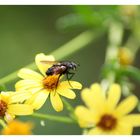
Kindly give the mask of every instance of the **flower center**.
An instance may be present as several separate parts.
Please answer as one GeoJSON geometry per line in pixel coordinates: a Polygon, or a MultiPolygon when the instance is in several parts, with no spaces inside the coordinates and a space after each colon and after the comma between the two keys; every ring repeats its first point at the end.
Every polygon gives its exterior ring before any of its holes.
{"type": "Polygon", "coordinates": [[[0,100],[0,117],[4,117],[7,109],[7,103],[3,102],[5,101],[0,100]]]}
{"type": "Polygon", "coordinates": [[[49,76],[43,79],[43,82],[44,88],[51,90],[56,89],[59,81],[58,82],[59,78],[58,80],[59,76],[60,75],[51,75],[53,76],[49,76]]]}
{"type": "Polygon", "coordinates": [[[115,128],[117,123],[116,117],[115,119],[112,115],[105,114],[107,115],[103,115],[101,118],[99,123],[98,124],[99,127],[105,130],[111,130],[115,128]]]}

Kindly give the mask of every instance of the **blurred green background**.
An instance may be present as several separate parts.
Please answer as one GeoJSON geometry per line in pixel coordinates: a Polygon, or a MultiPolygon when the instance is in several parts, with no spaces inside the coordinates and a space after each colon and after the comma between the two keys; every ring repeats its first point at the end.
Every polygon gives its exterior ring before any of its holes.
{"type": "MultiPolygon", "coordinates": [[[[96,33],[99,29],[104,34],[95,41],[90,43],[87,47],[67,57],[66,60],[71,60],[76,62],[80,64],[76,74],[73,79],[74,79],[83,83],[84,87],[88,87],[94,82],[99,81],[101,69],[104,62],[106,46],[107,46],[108,40],[107,32],[108,24],[111,20],[116,20],[122,23],[126,26],[126,32],[124,40],[127,40],[127,36],[131,33],[131,26],[136,27],[132,22],[131,24],[132,19],[129,20],[127,16],[121,17],[120,6],[44,6],[2,6],[1,4],[0,9],[0,60],[1,68],[0,77],[3,77],[12,72],[34,61],[35,54],[42,52],[46,54],[50,53],[64,44],[84,31],[88,30],[92,30],[96,33]]],[[[28,116],[26,117],[20,117],[20,119],[34,122],[35,124],[34,134],[38,135],[39,134],[81,134],[82,132],[78,125],[54,122],[47,120],[43,120],[46,126],[41,126],[39,119],[28,116]]],[[[40,110],[38,112],[61,115],[67,114],[67,111],[65,109],[60,113],[55,112],[50,104],[48,99],[44,107],[40,110]]],[[[80,92],[76,91],[77,96],[76,100],[67,100],[74,106],[83,102],[80,99],[80,92]]],[[[7,85],[8,90],[14,90],[14,80],[12,83],[7,85]]],[[[135,65],[139,67],[139,63],[140,62],[136,61],[135,65]]],[[[136,134],[140,133],[137,128],[135,132],[136,134]]],[[[139,24],[139,15],[137,21],[139,24]]],[[[139,59],[139,55],[137,55],[137,60],[139,59]]],[[[138,85],[136,90],[139,90],[138,85]]]]}

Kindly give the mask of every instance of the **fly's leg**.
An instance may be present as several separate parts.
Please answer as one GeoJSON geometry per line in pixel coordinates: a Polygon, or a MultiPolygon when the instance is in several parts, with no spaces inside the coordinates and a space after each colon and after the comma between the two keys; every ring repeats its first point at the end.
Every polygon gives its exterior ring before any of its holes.
{"type": "Polygon", "coordinates": [[[69,72],[67,73],[66,74],[69,85],[73,88],[70,82],[70,81],[75,74],[76,73],[69,72]],[[70,78],[69,76],[70,74],[70,78]]]}
{"type": "Polygon", "coordinates": [[[74,72],[72,73],[73,72],[69,73],[71,72],[67,73],[71,76],[67,79],[70,80],[71,80],[75,74],[74,72]]]}
{"type": "Polygon", "coordinates": [[[57,80],[56,87],[57,88],[59,81],[60,78],[62,74],[60,74],[57,80]]]}
{"type": "Polygon", "coordinates": [[[56,95],[56,91],[59,81],[60,78],[62,74],[60,74],[57,80],[56,85],[55,92],[54,93],[54,97],[56,95]]]}

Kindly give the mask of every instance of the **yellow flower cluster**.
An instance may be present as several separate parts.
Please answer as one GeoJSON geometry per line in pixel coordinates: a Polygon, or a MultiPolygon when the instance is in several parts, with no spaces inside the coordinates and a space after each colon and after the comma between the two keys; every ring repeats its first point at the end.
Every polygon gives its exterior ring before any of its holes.
{"type": "Polygon", "coordinates": [[[1,92],[0,97],[0,118],[4,119],[9,123],[14,119],[16,115],[31,115],[35,109],[36,110],[37,110],[41,108],[49,96],[53,107],[56,111],[62,111],[63,109],[63,103],[60,97],[61,96],[63,96],[70,99],[74,99],[76,96],[72,89],[81,89],[82,85],[78,82],[74,81],[63,81],[60,82],[61,78],[61,76],[59,82],[58,80],[58,75],[47,76],[46,73],[47,69],[53,65],[51,64],[44,64],[40,62],[43,61],[54,61],[54,57],[50,55],[48,56],[44,55],[43,53],[36,55],[35,60],[37,66],[41,73],[38,73],[29,69],[25,68],[21,69],[18,74],[19,77],[23,79],[23,80],[18,81],[15,86],[16,90],[16,92],[1,92]],[[69,82],[72,84],[70,86],[69,82]]]}
{"type": "Polygon", "coordinates": [[[106,94],[103,91],[102,87],[98,84],[93,84],[90,89],[84,89],[82,92],[82,98],[85,103],[87,107],[82,106],[78,106],[75,111],[76,116],[80,126],[83,128],[87,128],[88,129],[87,134],[95,135],[104,134],[123,135],[127,135],[132,134],[133,128],[133,127],[137,127],[140,126],[140,114],[129,114],[136,106],[138,102],[138,100],[136,96],[132,95],[128,97],[123,101],[120,104],[119,101],[121,97],[121,89],[119,85],[115,84],[111,85],[109,89],[106,94]]]}
{"type": "Polygon", "coordinates": [[[29,93],[23,91],[21,92],[1,92],[0,97],[0,117],[5,119],[8,122],[12,121],[15,117],[15,115],[31,115],[33,112],[33,108],[32,106],[27,104],[23,104],[24,101],[30,96],[29,93]]]}
{"type": "MultiPolygon", "coordinates": [[[[40,73],[27,68],[22,68],[18,73],[18,75],[21,79],[15,85],[16,92],[1,92],[0,97],[0,118],[4,119],[8,124],[8,126],[2,130],[1,134],[22,134],[24,135],[31,134],[32,125],[29,123],[23,123],[19,121],[13,121],[16,115],[30,115],[36,110],[40,109],[44,104],[49,97],[51,102],[53,109],[58,112],[63,110],[63,102],[60,96],[63,96],[69,99],[75,99],[76,95],[73,89],[82,89],[82,84],[76,81],[66,81],[62,80],[63,76],[55,75],[47,76],[46,71],[53,65],[50,63],[42,63],[42,61],[50,62],[55,60],[52,55],[45,55],[42,53],[36,55],[35,60],[36,65],[39,69],[40,73]]],[[[140,114],[129,114],[136,106],[138,101],[137,97],[133,95],[130,96],[120,103],[119,102],[121,95],[121,89],[120,85],[116,84],[112,84],[109,88],[105,94],[101,85],[97,83],[88,88],[84,89],[81,94],[82,95],[82,99],[85,103],[87,107],[81,106],[76,107],[74,113],[81,128],[87,129],[86,134],[123,134],[121,135],[128,134],[132,134],[134,127],[140,126],[140,114]]],[[[128,54],[124,53],[124,50],[121,50],[119,56],[121,64],[127,64],[131,62],[127,58],[128,54]]]]}

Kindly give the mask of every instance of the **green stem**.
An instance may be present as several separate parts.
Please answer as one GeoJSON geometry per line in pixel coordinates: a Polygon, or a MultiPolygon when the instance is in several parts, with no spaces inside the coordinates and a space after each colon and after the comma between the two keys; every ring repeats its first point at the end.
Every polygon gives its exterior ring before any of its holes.
{"type": "MultiPolygon", "coordinates": [[[[103,30],[101,31],[96,32],[96,34],[91,31],[86,31],[82,33],[67,43],[51,53],[49,54],[54,55],[54,57],[58,60],[63,59],[67,56],[68,56],[81,49],[88,46],[88,44],[95,40],[105,32],[103,30]]],[[[9,82],[17,79],[18,78],[17,75],[18,70],[8,75],[7,76],[0,79],[0,84],[5,84],[9,82]]],[[[36,68],[35,63],[32,63],[26,66],[23,67],[26,67],[31,68],[35,70],[36,68]]]]}
{"type": "Polygon", "coordinates": [[[0,120],[0,124],[3,128],[7,127],[6,123],[1,119],[0,120]]]}
{"type": "Polygon", "coordinates": [[[62,101],[63,99],[63,103],[66,105],[68,112],[69,110],[72,114],[74,112],[74,108],[70,105],[72,104],[69,104],[63,97],[62,101]]]}
{"type": "Polygon", "coordinates": [[[119,23],[115,22],[111,24],[109,30],[109,46],[108,44],[105,58],[106,63],[111,63],[109,62],[117,58],[118,53],[118,49],[120,46],[122,42],[124,29],[123,30],[123,26],[119,23]]]}
{"type": "Polygon", "coordinates": [[[39,113],[36,113],[32,114],[32,116],[37,118],[46,119],[53,121],[61,122],[68,123],[76,123],[70,118],[61,116],[57,116],[45,114],[39,113]]]}
{"type": "Polygon", "coordinates": [[[106,53],[105,58],[105,62],[103,70],[104,75],[103,76],[103,80],[101,82],[102,86],[104,90],[104,93],[108,93],[106,92],[110,84],[114,83],[116,78],[116,74],[114,70],[117,65],[116,64],[117,59],[118,55],[118,50],[122,43],[123,38],[123,34],[124,30],[123,25],[117,22],[112,22],[112,23],[109,28],[109,37],[108,35],[109,41],[109,46],[108,44],[106,53]]]}
{"type": "Polygon", "coordinates": [[[73,121],[77,122],[76,116],[75,115],[73,106],[63,98],[64,99],[62,99],[64,104],[65,104],[66,107],[69,112],[70,117],[74,120],[73,121]]]}
{"type": "Polygon", "coordinates": [[[55,51],[51,53],[51,54],[55,56],[56,59],[63,59],[68,56],[74,53],[83,48],[87,47],[88,44],[92,42],[92,41],[97,39],[97,36],[98,38],[101,34],[100,32],[96,34],[95,34],[91,31],[86,31],[82,33],[67,43],[59,48],[55,51]]]}
{"type": "Polygon", "coordinates": [[[125,45],[125,47],[129,49],[131,51],[134,58],[136,57],[136,54],[140,48],[139,41],[135,38],[132,36],[131,35],[125,45]]]}

